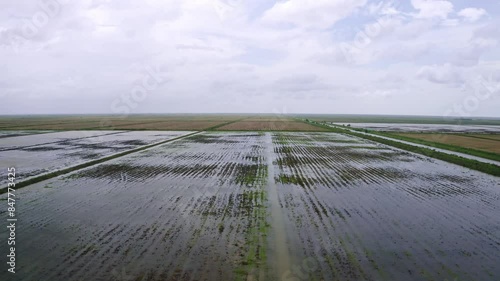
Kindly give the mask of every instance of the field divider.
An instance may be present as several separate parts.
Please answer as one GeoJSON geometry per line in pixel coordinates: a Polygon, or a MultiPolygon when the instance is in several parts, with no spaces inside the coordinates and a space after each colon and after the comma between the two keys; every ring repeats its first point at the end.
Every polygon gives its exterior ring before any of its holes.
{"type": "Polygon", "coordinates": [[[277,186],[276,185],[274,167],[274,154],[273,135],[269,132],[264,136],[266,137],[265,141],[266,147],[265,153],[268,172],[267,173],[267,189],[270,214],[270,218],[272,222],[272,228],[271,226],[272,235],[268,242],[272,242],[272,246],[275,248],[274,255],[272,262],[273,262],[276,270],[275,274],[280,280],[289,273],[292,272],[293,266],[289,250],[289,240],[286,229],[283,211],[280,203],[277,186]]]}
{"type": "MultiPolygon", "coordinates": [[[[43,174],[33,177],[23,181],[17,182],[15,188],[18,189],[24,187],[46,180],[62,175],[105,162],[124,156],[141,151],[145,150],[181,139],[189,137],[198,134],[203,133],[202,131],[198,131],[170,139],[147,145],[136,148],[104,157],[99,159],[94,160],[73,166],[66,168],[43,174]]],[[[8,192],[8,188],[0,188],[0,195],[8,192]]]]}
{"type": "Polygon", "coordinates": [[[459,136],[467,137],[471,138],[475,138],[485,140],[495,141],[500,142],[500,139],[491,138],[480,136],[474,135],[460,134],[459,136]]]}
{"type": "MultiPolygon", "coordinates": [[[[5,130],[9,131],[18,130],[24,130],[21,128],[46,126],[57,125],[62,125],[66,124],[77,123],[78,121],[73,120],[71,121],[65,121],[61,122],[55,121],[49,121],[50,123],[35,124],[19,125],[18,124],[14,125],[10,125],[6,127],[2,127],[5,125],[1,125],[0,130],[5,130]],[[22,129],[17,129],[20,128],[22,129]]],[[[86,121],[81,123],[99,123],[98,119],[94,121],[86,121]]],[[[25,129],[28,130],[33,130],[31,129],[25,129]]]]}
{"type": "Polygon", "coordinates": [[[225,126],[231,124],[242,121],[248,119],[248,117],[244,117],[239,119],[230,121],[213,126],[205,129],[205,131],[217,131],[217,129],[225,126]]]}
{"type": "Polygon", "coordinates": [[[499,161],[495,161],[461,153],[427,146],[400,140],[388,137],[378,136],[378,135],[366,133],[350,129],[347,129],[336,126],[330,126],[314,122],[309,122],[314,125],[325,128],[330,128],[330,131],[338,133],[345,134],[369,140],[389,146],[415,153],[447,162],[495,176],[500,177],[500,166],[496,164],[499,161]]]}
{"type": "MultiPolygon", "coordinates": [[[[51,144],[55,144],[68,141],[85,139],[97,137],[101,137],[123,133],[129,132],[125,130],[121,130],[119,131],[113,132],[101,134],[102,135],[89,136],[77,138],[66,139],[50,142],[38,144],[31,145],[21,146],[6,148],[4,149],[0,148],[0,151],[8,151],[22,149],[28,148],[45,145],[51,144]]],[[[68,130],[70,131],[60,131],[50,132],[48,133],[68,132],[74,132],[75,130],[68,130]]],[[[29,136],[31,135],[27,135],[25,136],[29,136]]],[[[79,131],[80,130],[76,130],[77,131],[79,131]]],[[[21,137],[23,136],[18,136],[21,137]]]]}
{"type": "MultiPolygon", "coordinates": [[[[133,123],[129,123],[118,125],[112,125],[112,123],[109,129],[110,130],[117,130],[136,131],[148,131],[150,130],[134,129],[127,129],[126,127],[132,125],[135,125],[152,124],[167,122],[164,120],[160,120],[158,121],[145,122],[133,123]],[[125,127],[126,128],[119,128],[121,127],[125,127]]],[[[84,128],[81,130],[107,130],[106,126],[102,127],[103,126],[98,126],[96,127],[92,127],[84,128]]]]}
{"type": "Polygon", "coordinates": [[[444,148],[432,146],[424,143],[418,143],[419,139],[406,138],[392,135],[376,133],[369,133],[352,130],[350,131],[356,134],[361,134],[366,136],[370,136],[382,139],[384,139],[401,143],[421,148],[426,148],[438,152],[446,153],[451,155],[455,155],[464,158],[478,161],[484,163],[492,164],[500,167],[500,162],[496,160],[478,156],[466,153],[453,150],[448,148],[444,148]]]}
{"type": "MultiPolygon", "coordinates": [[[[411,136],[391,133],[381,132],[369,132],[373,135],[377,135],[382,137],[386,137],[402,141],[414,143],[420,145],[426,146],[448,151],[451,151],[462,154],[466,156],[470,155],[478,158],[479,162],[483,159],[487,159],[495,161],[493,164],[500,165],[500,154],[483,150],[479,150],[475,148],[463,147],[451,144],[431,141],[411,136]]],[[[463,135],[458,135],[458,136],[470,138],[474,138],[474,137],[463,135]]],[[[492,141],[496,141],[495,140],[483,138],[476,138],[479,139],[492,141]]]]}

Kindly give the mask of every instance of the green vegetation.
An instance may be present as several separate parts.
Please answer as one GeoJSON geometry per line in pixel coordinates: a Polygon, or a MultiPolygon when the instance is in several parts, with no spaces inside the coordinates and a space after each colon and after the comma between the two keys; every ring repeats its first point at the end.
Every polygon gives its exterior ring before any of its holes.
{"type": "MultiPolygon", "coordinates": [[[[105,157],[78,165],[68,168],[52,172],[38,176],[16,183],[16,189],[17,189],[46,180],[62,175],[85,168],[99,164],[107,161],[127,155],[133,153],[147,149],[166,143],[171,142],[183,138],[191,136],[198,133],[198,132],[190,134],[167,140],[162,142],[149,145],[134,149],[129,150],[124,152],[105,157]]],[[[8,190],[7,188],[2,188],[4,189],[0,189],[0,194],[5,194],[8,190]]]]}
{"type": "MultiPolygon", "coordinates": [[[[66,259],[54,273],[66,278],[79,277],[89,279],[85,270],[80,275],[64,271],[64,265],[73,265],[78,268],[99,267],[102,263],[96,256],[113,261],[118,259],[126,265],[142,256],[154,256],[148,262],[148,267],[128,268],[126,272],[140,279],[190,280],[217,279],[242,280],[402,280],[414,278],[425,280],[440,280],[458,278],[498,280],[495,263],[487,263],[478,270],[466,266],[486,259],[499,257],[494,247],[480,247],[491,243],[496,225],[495,192],[490,192],[494,178],[381,144],[386,140],[371,141],[358,138],[343,128],[328,128],[332,133],[251,133],[239,134],[211,133],[192,135],[179,141],[85,169],[62,177],[37,184],[22,194],[25,207],[23,215],[41,223],[25,229],[27,236],[53,237],[66,229],[63,239],[45,239],[39,253],[42,258],[29,269],[33,276],[51,267],[43,262],[53,257],[66,259]],[[473,225],[479,216],[488,222],[475,232],[460,225],[473,225]],[[456,251],[456,237],[477,243],[463,245],[456,251]],[[395,268],[394,264],[404,264],[404,271],[395,268]],[[82,214],[82,218],[68,215],[68,209],[74,214],[82,214]],[[55,201],[61,206],[50,208],[55,201]],[[443,235],[447,230],[452,236],[443,235]]],[[[102,274],[107,274],[105,262],[102,274]]]]}
{"type": "MultiPolygon", "coordinates": [[[[332,127],[317,123],[318,122],[309,122],[317,126],[330,128],[330,131],[354,136],[366,139],[391,146],[405,150],[441,160],[485,173],[495,176],[500,177],[500,167],[496,165],[482,162],[450,154],[437,151],[427,148],[415,146],[387,139],[355,132],[337,127],[332,127]]],[[[363,129],[358,129],[359,131],[363,129]]]]}
{"type": "Polygon", "coordinates": [[[267,166],[263,165],[256,165],[258,169],[255,173],[252,171],[246,171],[251,173],[254,182],[249,185],[256,185],[260,189],[254,190],[244,190],[240,203],[240,208],[246,211],[248,221],[245,246],[246,254],[239,267],[235,269],[236,280],[248,280],[256,272],[266,270],[267,262],[267,240],[268,230],[270,226],[267,221],[268,214],[265,202],[267,201],[267,194],[265,190],[267,174],[267,166]]]}
{"type": "Polygon", "coordinates": [[[458,146],[449,144],[440,143],[413,138],[389,133],[377,132],[370,131],[370,133],[401,140],[415,143],[452,151],[471,155],[491,160],[500,161],[500,155],[495,153],[484,151],[468,148],[458,146]]]}
{"type": "Polygon", "coordinates": [[[295,116],[295,117],[311,121],[342,123],[397,123],[401,124],[405,123],[410,124],[440,124],[463,125],[500,125],[500,118],[491,118],[467,117],[469,118],[455,117],[429,116],[409,116],[387,115],[364,115],[342,114],[304,114],[295,116]]]}
{"type": "Polygon", "coordinates": [[[278,178],[274,179],[278,182],[284,184],[292,184],[299,185],[303,187],[306,187],[306,185],[303,178],[301,176],[291,175],[291,176],[283,174],[280,174],[278,178]]]}
{"type": "Polygon", "coordinates": [[[205,129],[205,131],[214,131],[219,128],[227,125],[241,121],[247,118],[241,118],[239,119],[233,120],[219,124],[216,125],[205,129]]]}
{"type": "Polygon", "coordinates": [[[496,165],[473,160],[458,156],[450,154],[437,151],[430,149],[411,145],[399,142],[373,136],[357,133],[352,132],[343,129],[344,133],[388,145],[416,153],[448,162],[482,172],[492,175],[500,177],[500,167],[496,165]]]}
{"type": "Polygon", "coordinates": [[[256,185],[260,185],[264,180],[266,175],[265,172],[266,172],[265,165],[261,164],[238,164],[235,168],[236,174],[236,178],[235,180],[236,184],[245,186],[252,187],[256,185]]]}

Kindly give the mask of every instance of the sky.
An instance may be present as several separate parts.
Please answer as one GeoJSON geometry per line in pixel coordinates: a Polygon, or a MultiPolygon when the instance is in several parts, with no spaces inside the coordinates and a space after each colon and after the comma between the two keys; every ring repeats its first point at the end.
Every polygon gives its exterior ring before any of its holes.
{"type": "Polygon", "coordinates": [[[401,1],[353,0],[292,0],[282,1],[260,0],[142,0],[2,0],[0,6],[0,114],[74,114],[99,113],[114,114],[153,113],[262,113],[373,114],[500,117],[500,1],[483,0],[475,1],[419,0],[401,1]]]}

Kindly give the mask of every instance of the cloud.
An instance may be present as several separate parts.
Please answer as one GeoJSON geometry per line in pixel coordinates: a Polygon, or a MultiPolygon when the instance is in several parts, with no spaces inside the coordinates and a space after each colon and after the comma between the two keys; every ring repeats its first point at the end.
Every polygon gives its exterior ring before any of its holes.
{"type": "Polygon", "coordinates": [[[359,94],[360,97],[369,98],[373,98],[377,99],[384,98],[388,98],[394,95],[394,90],[390,89],[391,90],[385,89],[378,89],[376,90],[368,90],[364,91],[359,94]]]}
{"type": "Polygon", "coordinates": [[[381,1],[382,2],[375,3],[371,3],[368,7],[368,13],[371,15],[380,15],[389,16],[400,15],[401,11],[396,7],[395,8],[395,3],[392,1],[385,2],[381,1]]]}
{"type": "Polygon", "coordinates": [[[309,93],[312,91],[323,90],[328,89],[328,85],[321,81],[321,80],[317,75],[313,74],[295,74],[297,75],[288,76],[281,78],[277,79],[274,83],[275,86],[285,92],[304,92],[309,93]]]}
{"type": "Polygon", "coordinates": [[[446,84],[457,85],[464,82],[463,78],[460,74],[455,67],[450,64],[443,65],[437,65],[425,66],[420,69],[417,74],[418,78],[427,80],[434,83],[441,84],[446,84]]]}
{"type": "Polygon", "coordinates": [[[350,15],[358,8],[364,6],[367,2],[367,0],[290,0],[277,3],[263,15],[263,20],[268,23],[281,24],[288,24],[294,27],[305,28],[316,28],[323,29],[331,27],[340,20],[350,15]]]}
{"type": "MultiPolygon", "coordinates": [[[[61,1],[60,12],[48,15],[48,21],[38,27],[34,36],[26,36],[23,31],[34,15],[44,12],[37,1],[0,1],[0,84],[3,101],[0,105],[0,113],[113,113],[112,102],[123,95],[128,95],[144,79],[148,69],[161,69],[165,76],[164,83],[149,92],[147,98],[131,108],[131,113],[170,112],[267,112],[286,107],[288,112],[441,114],[435,110],[453,102],[454,87],[470,78],[490,73],[498,67],[500,32],[498,21],[499,12],[489,5],[483,5],[488,16],[481,15],[477,21],[467,8],[454,14],[451,1],[415,0],[409,3],[377,0],[284,0],[277,1],[209,0],[182,1],[176,0],[97,0],[87,1],[42,0],[46,3],[61,1]],[[433,107],[426,106],[425,98],[435,101],[433,107]],[[362,102],[365,97],[373,97],[370,102],[362,102]],[[14,108],[10,104],[23,104],[14,108]]],[[[477,113],[481,115],[498,115],[499,101],[491,101],[491,108],[477,113]]]]}
{"type": "Polygon", "coordinates": [[[464,66],[469,67],[477,65],[484,53],[485,53],[492,49],[498,45],[496,40],[486,39],[475,39],[468,42],[470,43],[457,51],[452,63],[459,66],[464,66]]]}
{"type": "Polygon", "coordinates": [[[479,20],[488,13],[485,10],[481,8],[465,8],[458,12],[458,14],[459,16],[464,18],[465,21],[471,22],[475,22],[479,20]]]}
{"type": "Polygon", "coordinates": [[[476,29],[474,33],[474,38],[491,39],[495,40],[500,41],[500,20],[495,20],[497,21],[491,22],[476,29]]]}
{"type": "Polygon", "coordinates": [[[438,0],[412,0],[411,2],[413,7],[419,11],[419,13],[415,15],[417,19],[418,18],[424,19],[431,18],[437,18],[446,19],[451,12],[453,12],[453,5],[450,1],[438,0]]]}

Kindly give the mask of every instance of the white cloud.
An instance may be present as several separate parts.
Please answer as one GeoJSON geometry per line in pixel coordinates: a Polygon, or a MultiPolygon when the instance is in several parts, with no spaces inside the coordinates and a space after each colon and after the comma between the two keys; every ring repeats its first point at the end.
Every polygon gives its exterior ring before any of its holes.
{"type": "Polygon", "coordinates": [[[498,41],[493,39],[476,38],[468,43],[468,44],[457,50],[455,57],[452,63],[459,66],[468,66],[468,67],[477,65],[479,63],[481,56],[498,45],[498,41]]]}
{"type": "Polygon", "coordinates": [[[382,98],[386,98],[390,97],[394,94],[394,90],[390,89],[391,90],[383,89],[379,89],[375,90],[368,90],[364,91],[359,94],[360,97],[369,98],[374,98],[378,99],[382,98]]]}
{"type": "Polygon", "coordinates": [[[368,0],[290,0],[276,3],[270,10],[266,11],[263,17],[264,21],[269,23],[286,24],[290,24],[297,27],[304,28],[317,28],[324,29],[332,26],[337,22],[353,13],[357,8],[365,5],[368,0]]]}
{"type": "Polygon", "coordinates": [[[481,8],[465,8],[458,12],[458,15],[464,18],[465,21],[471,22],[475,22],[477,21],[487,14],[486,10],[485,10],[481,8]]]}
{"type": "Polygon", "coordinates": [[[425,66],[420,69],[417,74],[417,78],[425,79],[431,82],[441,84],[446,84],[457,85],[464,82],[464,80],[456,68],[450,64],[445,64],[443,65],[437,65],[425,66]]]}
{"type": "Polygon", "coordinates": [[[369,14],[374,15],[382,15],[388,16],[398,15],[402,12],[398,10],[393,1],[383,2],[382,1],[377,3],[372,3],[368,6],[368,10],[369,14]]]}
{"type": "Polygon", "coordinates": [[[421,18],[425,19],[428,18],[437,18],[446,19],[453,10],[453,5],[450,1],[440,0],[412,0],[411,3],[415,9],[419,10],[419,12],[416,16],[416,18],[421,18]]]}
{"type": "MultiPolygon", "coordinates": [[[[500,56],[499,43],[498,12],[491,8],[480,23],[472,24],[455,14],[450,1],[414,0],[410,6],[382,0],[293,0],[272,2],[265,0],[244,1],[240,0],[149,0],[140,2],[128,0],[70,1],[31,38],[21,38],[24,21],[40,11],[36,1],[0,2],[0,55],[4,67],[0,68],[1,113],[113,113],[110,106],[113,100],[130,91],[143,78],[146,68],[160,66],[165,72],[166,82],[151,92],[148,98],[134,108],[131,112],[271,112],[275,109],[287,108],[287,112],[441,114],[435,110],[453,102],[456,86],[472,77],[490,73],[499,64],[490,64],[500,56]],[[346,43],[354,47],[351,53],[342,48],[346,43]],[[431,98],[436,103],[428,107],[425,100],[431,98]],[[363,32],[370,40],[361,41],[363,32]],[[15,103],[24,105],[19,107],[8,106],[15,103]],[[371,102],[362,102],[369,97],[371,102]]],[[[481,115],[498,115],[499,101],[491,101],[489,109],[477,113],[481,115]]]]}

